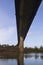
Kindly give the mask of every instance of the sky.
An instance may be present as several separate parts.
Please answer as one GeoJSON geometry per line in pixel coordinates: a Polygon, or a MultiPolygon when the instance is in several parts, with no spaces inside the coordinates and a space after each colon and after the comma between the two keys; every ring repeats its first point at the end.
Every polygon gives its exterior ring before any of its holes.
{"type": "MultiPolygon", "coordinates": [[[[18,42],[17,35],[17,31],[16,20],[15,9],[15,5],[14,0],[0,0],[0,44],[5,44],[14,45],[12,44],[16,45],[18,42]]],[[[40,6],[34,19],[29,31],[28,32],[24,42],[24,47],[33,47],[37,46],[38,47],[43,46],[43,0],[42,1],[42,2],[40,6]]]]}

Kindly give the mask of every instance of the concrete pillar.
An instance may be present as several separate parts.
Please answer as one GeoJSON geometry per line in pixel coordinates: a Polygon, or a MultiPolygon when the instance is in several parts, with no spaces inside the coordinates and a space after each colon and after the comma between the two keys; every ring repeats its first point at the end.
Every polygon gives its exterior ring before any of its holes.
{"type": "Polygon", "coordinates": [[[20,36],[19,43],[18,48],[19,46],[19,52],[23,52],[24,50],[23,45],[24,47],[23,38],[24,37],[20,36]]]}
{"type": "Polygon", "coordinates": [[[23,25],[22,20],[23,16],[22,18],[23,12],[24,0],[21,0],[20,5],[20,12],[19,13],[20,17],[18,25],[19,23],[19,42],[18,40],[19,44],[19,51],[22,52],[23,52],[23,45],[24,47],[23,41],[23,37],[22,33],[23,25]]]}

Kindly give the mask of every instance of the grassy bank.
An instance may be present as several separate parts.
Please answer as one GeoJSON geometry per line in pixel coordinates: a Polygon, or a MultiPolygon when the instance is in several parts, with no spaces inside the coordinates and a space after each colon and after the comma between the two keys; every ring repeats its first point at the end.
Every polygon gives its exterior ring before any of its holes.
{"type": "MultiPolygon", "coordinates": [[[[0,53],[8,53],[6,54],[11,53],[18,53],[18,47],[11,45],[13,46],[5,45],[0,45],[0,53]]],[[[29,52],[34,53],[43,53],[43,47],[38,48],[36,47],[34,48],[24,48],[24,53],[31,53],[29,52]]]]}

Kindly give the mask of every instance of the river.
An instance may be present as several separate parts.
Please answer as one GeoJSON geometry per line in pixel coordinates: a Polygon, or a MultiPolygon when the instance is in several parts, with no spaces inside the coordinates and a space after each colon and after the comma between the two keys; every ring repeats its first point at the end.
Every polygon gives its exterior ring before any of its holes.
{"type": "Polygon", "coordinates": [[[43,65],[43,54],[37,53],[30,53],[28,54],[20,54],[18,58],[6,58],[4,59],[5,58],[0,59],[0,65],[43,65]]]}

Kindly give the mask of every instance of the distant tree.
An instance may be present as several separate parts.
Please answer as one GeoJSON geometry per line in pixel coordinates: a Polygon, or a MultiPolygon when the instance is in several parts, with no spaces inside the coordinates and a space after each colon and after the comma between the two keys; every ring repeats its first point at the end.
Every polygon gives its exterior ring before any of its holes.
{"type": "Polygon", "coordinates": [[[36,47],[35,45],[35,49],[39,49],[36,47]]]}
{"type": "Polygon", "coordinates": [[[6,44],[1,45],[4,47],[6,47],[6,44]]]}
{"type": "Polygon", "coordinates": [[[14,47],[14,45],[11,46],[14,47]]]}
{"type": "Polygon", "coordinates": [[[6,46],[9,46],[9,44],[6,44],[6,46]]]}
{"type": "Polygon", "coordinates": [[[0,48],[2,46],[0,43],[0,48]]]}
{"type": "Polygon", "coordinates": [[[43,49],[43,46],[40,46],[40,49],[43,49]]]}
{"type": "Polygon", "coordinates": [[[27,48],[26,46],[25,48],[27,48]]]}

